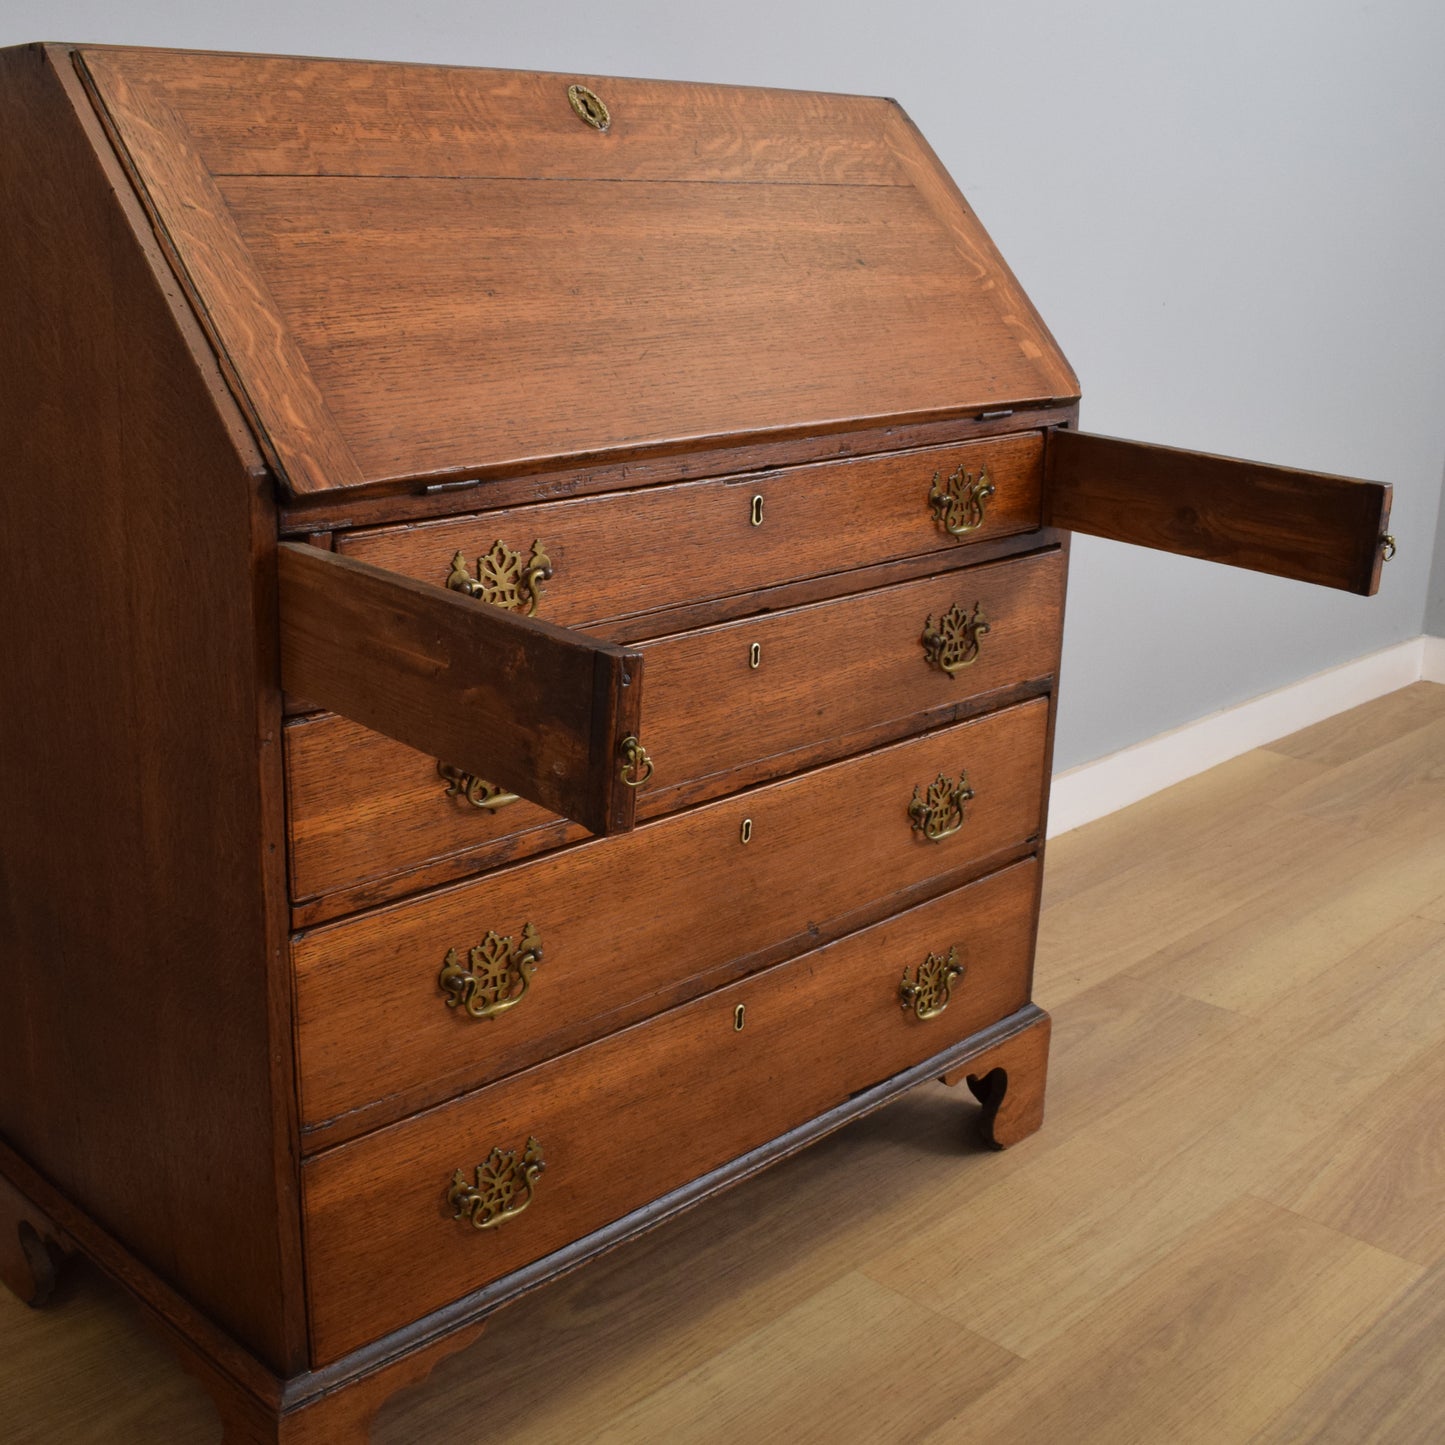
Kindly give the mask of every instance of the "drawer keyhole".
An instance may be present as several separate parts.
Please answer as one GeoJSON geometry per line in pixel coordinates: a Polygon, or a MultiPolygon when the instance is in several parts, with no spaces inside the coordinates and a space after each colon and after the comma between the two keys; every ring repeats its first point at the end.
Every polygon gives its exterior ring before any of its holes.
{"type": "Polygon", "coordinates": [[[751,841],[753,826],[751,818],[743,818],[740,829],[740,842],[745,845],[751,841]]]}
{"type": "Polygon", "coordinates": [[[755,670],[760,667],[761,657],[761,645],[757,641],[751,644],[749,651],[749,668],[755,670]]]}
{"type": "Polygon", "coordinates": [[[745,1025],[745,1005],[740,1004],[736,1006],[734,1013],[734,1027],[735,1031],[741,1032],[745,1025]]]}
{"type": "Polygon", "coordinates": [[[760,526],[763,521],[763,512],[764,498],[760,493],[752,497],[750,519],[753,526],[760,526]]]}

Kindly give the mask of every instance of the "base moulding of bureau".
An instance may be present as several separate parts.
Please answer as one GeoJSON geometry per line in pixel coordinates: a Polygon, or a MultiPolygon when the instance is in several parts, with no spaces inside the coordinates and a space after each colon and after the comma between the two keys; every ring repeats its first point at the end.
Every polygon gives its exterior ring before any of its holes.
{"type": "Polygon", "coordinates": [[[217,1404],[227,1445],[306,1445],[365,1439],[371,1417],[392,1394],[424,1380],[441,1360],[473,1343],[494,1311],[889,1102],[919,1084],[939,1079],[952,1086],[965,1081],[982,1106],[976,1118],[983,1140],[995,1148],[1007,1147],[1037,1130],[1042,1121],[1050,1026],[1049,1014],[1031,1003],[993,1025],[602,1229],[318,1370],[282,1380],[213,1325],[0,1142],[0,1280],[34,1306],[44,1305],[66,1256],[82,1253],[135,1298],[217,1404]]]}

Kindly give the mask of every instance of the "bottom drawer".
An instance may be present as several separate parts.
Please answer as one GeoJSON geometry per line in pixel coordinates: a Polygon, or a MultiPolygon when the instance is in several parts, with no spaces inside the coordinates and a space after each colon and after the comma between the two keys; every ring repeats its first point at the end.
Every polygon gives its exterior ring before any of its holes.
{"type": "Polygon", "coordinates": [[[1030,859],[923,905],[445,1105],[308,1159],[303,1174],[313,1365],[321,1365],[580,1238],[966,1038],[1022,1007],[1028,1001],[1039,867],[1030,859]],[[922,1017],[944,998],[905,990],[953,951],[963,968],[941,1010],[922,1017]],[[529,1163],[541,1159],[546,1171],[532,1178],[529,1163]]]}

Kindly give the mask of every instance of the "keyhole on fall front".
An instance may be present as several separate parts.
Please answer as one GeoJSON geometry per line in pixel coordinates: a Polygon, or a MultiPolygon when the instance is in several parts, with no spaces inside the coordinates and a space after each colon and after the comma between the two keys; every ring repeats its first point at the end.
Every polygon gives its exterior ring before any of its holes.
{"type": "Polygon", "coordinates": [[[736,1006],[734,1014],[734,1030],[740,1032],[743,1030],[745,1023],[745,1005],[740,1004],[736,1006]]]}
{"type": "Polygon", "coordinates": [[[754,670],[760,668],[761,658],[761,646],[759,642],[755,642],[750,645],[749,654],[749,667],[754,670]]]}

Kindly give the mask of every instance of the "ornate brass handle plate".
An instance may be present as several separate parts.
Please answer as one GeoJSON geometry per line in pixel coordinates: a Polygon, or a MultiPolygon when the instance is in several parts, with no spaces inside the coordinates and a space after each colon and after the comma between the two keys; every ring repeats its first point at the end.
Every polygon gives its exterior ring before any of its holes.
{"type": "Polygon", "coordinates": [[[927,618],[921,639],[926,661],[952,677],[977,660],[980,650],[980,638],[990,631],[990,625],[981,610],[981,604],[976,601],[971,614],[956,603],[935,622],[931,615],[927,618]]]}
{"type": "Polygon", "coordinates": [[[487,553],[478,558],[475,577],[468,570],[464,554],[459,551],[453,557],[446,587],[491,605],[530,616],[536,614],[542,599],[542,584],[553,576],[553,566],[539,540],[535,540],[530,556],[525,558],[498,538],[487,553]]]}
{"type": "Polygon", "coordinates": [[[965,804],[976,796],[963,772],[955,782],[941,772],[925,792],[917,784],[907,810],[914,830],[937,843],[959,831],[965,822],[965,804]]]}
{"type": "Polygon", "coordinates": [[[537,1180],[546,1167],[539,1140],[530,1136],[520,1157],[515,1150],[492,1149],[486,1160],[475,1167],[473,1180],[470,1184],[463,1169],[456,1170],[445,1198],[453,1210],[453,1218],[480,1230],[499,1227],[522,1213],[532,1201],[537,1180]]]}
{"type": "Polygon", "coordinates": [[[987,501],[995,494],[996,488],[984,467],[976,475],[966,472],[963,463],[940,486],[940,473],[935,471],[929,493],[929,503],[940,526],[952,536],[963,536],[978,529],[984,524],[987,501]]]}
{"type": "Polygon", "coordinates": [[[542,944],[538,930],[528,921],[518,940],[489,931],[480,943],[471,948],[464,964],[455,948],[449,950],[437,980],[448,1008],[461,1010],[472,1019],[492,1019],[519,1004],[526,995],[536,968],[542,960],[542,944]]]}
{"type": "Polygon", "coordinates": [[[621,763],[619,773],[622,782],[627,786],[633,788],[641,787],[653,775],[654,767],[651,758],[636,736],[630,735],[623,740],[620,746],[621,763]]]}
{"type": "Polygon", "coordinates": [[[957,947],[953,945],[946,956],[929,953],[924,961],[913,970],[904,969],[900,990],[901,1006],[906,1011],[911,1010],[919,1020],[927,1020],[941,1015],[949,1005],[953,986],[964,974],[965,966],[959,961],[957,947]]]}
{"type": "Polygon", "coordinates": [[[492,812],[519,800],[519,796],[474,774],[468,773],[442,762],[438,762],[437,771],[440,777],[447,782],[446,795],[463,798],[471,807],[492,812]]]}

